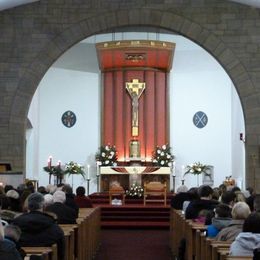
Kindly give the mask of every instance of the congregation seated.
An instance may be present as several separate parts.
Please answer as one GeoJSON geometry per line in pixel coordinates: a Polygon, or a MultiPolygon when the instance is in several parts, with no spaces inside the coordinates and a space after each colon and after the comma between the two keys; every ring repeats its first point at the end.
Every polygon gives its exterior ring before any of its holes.
{"type": "Polygon", "coordinates": [[[13,190],[9,190],[6,194],[7,199],[8,203],[8,209],[15,212],[19,212],[21,211],[20,202],[20,198],[19,194],[16,190],[12,189],[13,190]]]}
{"type": "Polygon", "coordinates": [[[256,194],[254,197],[253,206],[253,211],[258,212],[260,212],[260,194],[256,194]]]}
{"type": "Polygon", "coordinates": [[[0,220],[0,259],[3,260],[22,260],[23,258],[20,254],[16,248],[16,247],[15,243],[10,240],[5,238],[4,229],[2,224],[0,220]]]}
{"type": "Polygon", "coordinates": [[[86,192],[84,187],[82,186],[78,186],[80,187],[77,187],[76,191],[76,195],[74,199],[76,204],[77,204],[79,208],[90,208],[94,207],[92,205],[91,199],[87,196],[85,195],[85,191],[86,192]]]}
{"type": "Polygon", "coordinates": [[[215,217],[212,218],[212,224],[207,227],[207,236],[210,237],[215,237],[220,231],[221,230],[229,225],[232,219],[231,213],[231,209],[228,205],[219,203],[221,204],[219,204],[217,205],[214,211],[215,213],[215,217]]]}
{"type": "Polygon", "coordinates": [[[5,191],[3,186],[0,186],[0,203],[1,209],[7,209],[8,207],[8,199],[7,199],[5,191]]]}
{"type": "MultiPolygon", "coordinates": [[[[201,185],[203,186],[199,187],[198,193],[199,195],[199,199],[194,200],[190,202],[185,212],[185,218],[188,219],[196,219],[198,218],[201,211],[204,210],[208,211],[208,213],[213,212],[214,209],[219,202],[215,200],[212,200],[212,197],[213,191],[211,187],[207,185],[201,185]]],[[[206,217],[205,224],[209,224],[211,223],[211,219],[206,217]]]]}
{"type": "Polygon", "coordinates": [[[57,244],[58,251],[58,255],[59,259],[63,259],[65,250],[64,239],[64,234],[62,230],[56,223],[53,217],[48,214],[43,212],[44,208],[44,196],[40,193],[36,192],[29,195],[28,200],[28,212],[24,213],[17,217],[13,220],[12,224],[19,226],[22,232],[21,234],[20,241],[19,240],[21,246],[50,246],[53,244],[57,244]]]}
{"type": "Polygon", "coordinates": [[[245,220],[242,231],[236,238],[234,242],[231,244],[230,251],[230,255],[235,256],[253,256],[254,254],[254,250],[259,249],[260,249],[260,213],[256,212],[254,212],[249,215],[245,220]]]}
{"type": "Polygon", "coordinates": [[[22,249],[19,241],[21,236],[21,230],[18,226],[10,224],[4,226],[4,238],[11,241],[15,244],[17,250],[23,259],[26,255],[26,254],[23,249],[22,249]]]}
{"type": "Polygon", "coordinates": [[[225,204],[229,206],[231,208],[233,207],[236,201],[236,196],[235,192],[234,192],[230,190],[231,191],[227,191],[223,192],[223,193],[221,197],[221,203],[225,204]]]}
{"type": "Polygon", "coordinates": [[[183,209],[183,205],[185,201],[189,201],[189,202],[194,199],[197,198],[197,193],[193,192],[193,190],[188,190],[187,186],[183,185],[181,185],[181,186],[177,188],[176,195],[172,197],[171,202],[171,207],[178,210],[182,210],[183,209]]]}
{"type": "Polygon", "coordinates": [[[38,192],[44,195],[49,193],[47,191],[46,188],[47,187],[42,186],[39,186],[37,190],[37,192],[38,192]]]}
{"type": "Polygon", "coordinates": [[[249,196],[246,198],[246,202],[249,206],[251,211],[254,211],[254,204],[255,194],[256,196],[254,189],[252,187],[248,187],[245,189],[249,192],[249,196]]]}
{"type": "Polygon", "coordinates": [[[64,204],[73,209],[76,211],[77,217],[78,217],[79,210],[79,206],[76,204],[75,199],[74,201],[75,195],[74,196],[73,191],[72,187],[68,184],[64,184],[61,190],[64,192],[65,192],[66,198],[65,202],[64,204]]]}
{"type": "Polygon", "coordinates": [[[49,183],[46,187],[46,192],[52,194],[54,194],[57,189],[57,186],[50,184],[49,183]]]}
{"type": "Polygon", "coordinates": [[[45,209],[47,212],[51,212],[55,214],[56,214],[57,218],[58,224],[74,224],[76,223],[77,215],[76,211],[70,207],[64,204],[66,200],[66,196],[64,192],[60,190],[57,190],[53,195],[53,204],[47,206],[45,209]]]}
{"type": "Polygon", "coordinates": [[[251,212],[249,206],[244,202],[239,202],[235,204],[231,211],[232,219],[229,225],[221,230],[217,235],[215,239],[217,240],[224,241],[233,241],[236,237],[242,230],[243,225],[245,220],[251,212]]]}

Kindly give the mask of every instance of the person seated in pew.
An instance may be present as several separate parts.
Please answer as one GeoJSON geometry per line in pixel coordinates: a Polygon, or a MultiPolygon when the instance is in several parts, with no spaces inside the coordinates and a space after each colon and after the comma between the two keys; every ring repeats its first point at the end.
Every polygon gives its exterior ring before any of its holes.
{"type": "Polygon", "coordinates": [[[248,217],[251,212],[249,206],[244,202],[237,202],[234,206],[231,212],[232,218],[232,219],[229,225],[221,230],[217,235],[215,238],[216,240],[223,241],[233,241],[236,237],[242,230],[243,224],[244,224],[244,220],[248,217]]]}
{"type": "Polygon", "coordinates": [[[198,188],[197,187],[193,187],[189,189],[187,193],[189,193],[189,200],[185,200],[183,203],[183,207],[182,208],[183,214],[185,214],[187,208],[191,201],[198,199],[199,199],[198,190],[198,188]]]}
{"type": "Polygon", "coordinates": [[[242,232],[237,236],[232,244],[231,243],[230,250],[230,255],[235,256],[253,256],[253,251],[260,248],[260,213],[256,212],[254,212],[249,215],[245,220],[243,226],[242,232]]]}
{"type": "Polygon", "coordinates": [[[86,192],[84,187],[82,186],[78,186],[80,187],[77,187],[76,191],[76,195],[74,199],[76,204],[77,204],[79,208],[91,208],[93,207],[91,199],[87,196],[85,196],[85,192],[86,192]]]}
{"type": "Polygon", "coordinates": [[[46,212],[51,212],[56,214],[57,218],[58,224],[76,224],[77,214],[75,210],[68,206],[64,204],[66,200],[66,196],[64,192],[60,190],[57,190],[53,195],[53,199],[54,203],[50,205],[46,206],[46,209],[45,207],[46,212]]]}
{"type": "MultiPolygon", "coordinates": [[[[199,197],[199,199],[191,201],[188,206],[185,213],[185,218],[188,219],[197,219],[199,215],[199,213],[203,210],[213,211],[217,204],[218,206],[219,202],[215,200],[212,200],[213,189],[209,186],[207,185],[203,185],[201,186],[200,186],[198,191],[199,197]]],[[[207,219],[205,225],[212,223],[210,219],[207,219]]]]}
{"type": "Polygon", "coordinates": [[[251,211],[253,212],[254,210],[254,204],[255,194],[256,196],[255,190],[251,187],[247,187],[246,190],[247,191],[249,192],[249,195],[246,199],[246,201],[249,206],[251,211]]]}
{"type": "Polygon", "coordinates": [[[66,197],[65,204],[66,205],[70,207],[76,211],[77,215],[78,218],[79,209],[79,207],[75,202],[74,197],[75,199],[75,194],[73,194],[73,190],[71,186],[68,184],[64,184],[61,190],[65,192],[66,197]]]}
{"type": "Polygon", "coordinates": [[[228,205],[230,208],[234,208],[233,207],[236,201],[236,196],[235,192],[234,192],[230,190],[231,191],[226,191],[222,194],[221,199],[221,203],[228,205]]]}
{"type": "Polygon", "coordinates": [[[189,191],[187,187],[188,186],[182,185],[177,188],[176,193],[171,199],[171,207],[177,210],[181,210],[183,209],[183,205],[184,201],[191,201],[193,198],[193,194],[189,192],[189,191]]]}
{"type": "Polygon", "coordinates": [[[260,194],[256,194],[254,198],[253,205],[253,211],[258,212],[260,212],[260,194]]]}
{"type": "Polygon", "coordinates": [[[15,243],[10,240],[5,238],[4,229],[1,220],[0,221],[0,259],[3,260],[22,260],[23,258],[20,254],[16,248],[16,247],[15,243]]]}
{"type": "Polygon", "coordinates": [[[15,212],[19,212],[21,211],[20,202],[20,198],[19,193],[15,190],[9,190],[6,194],[6,196],[8,200],[8,209],[15,212]]]}
{"type": "Polygon", "coordinates": [[[57,243],[58,253],[58,259],[64,259],[65,247],[65,241],[64,234],[62,230],[58,225],[53,217],[48,214],[43,212],[44,210],[44,196],[40,193],[36,192],[29,195],[28,200],[28,212],[22,214],[14,219],[12,224],[19,226],[22,232],[21,236],[19,241],[21,246],[35,247],[40,246],[50,246],[57,243]]]}
{"type": "Polygon", "coordinates": [[[26,255],[26,254],[21,247],[19,241],[21,234],[21,230],[18,226],[10,224],[9,224],[5,226],[4,227],[4,238],[9,240],[13,242],[16,246],[16,248],[20,254],[23,259],[26,255]]]}
{"type": "Polygon", "coordinates": [[[231,209],[228,205],[224,204],[220,204],[218,205],[217,205],[214,211],[215,213],[215,217],[212,218],[212,224],[207,227],[207,236],[210,237],[215,237],[220,231],[221,230],[229,225],[232,219],[231,213],[231,209]]]}

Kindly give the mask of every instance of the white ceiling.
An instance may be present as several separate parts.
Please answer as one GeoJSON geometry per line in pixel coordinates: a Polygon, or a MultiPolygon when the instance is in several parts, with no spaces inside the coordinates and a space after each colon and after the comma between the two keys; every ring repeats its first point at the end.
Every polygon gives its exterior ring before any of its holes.
{"type": "MultiPolygon", "coordinates": [[[[39,1],[41,0],[0,0],[0,11],[6,9],[12,8],[21,5],[28,4],[34,2],[39,1]]],[[[231,1],[247,5],[254,7],[260,8],[260,0],[228,0],[226,1],[231,1]]]]}

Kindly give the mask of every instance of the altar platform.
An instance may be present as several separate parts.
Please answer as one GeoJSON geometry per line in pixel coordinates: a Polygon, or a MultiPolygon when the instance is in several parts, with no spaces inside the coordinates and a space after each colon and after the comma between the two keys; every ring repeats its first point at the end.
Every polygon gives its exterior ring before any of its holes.
{"type": "Polygon", "coordinates": [[[173,195],[171,192],[167,196],[167,205],[165,206],[161,203],[155,203],[157,202],[149,203],[144,206],[142,198],[130,198],[126,197],[124,205],[113,205],[109,204],[109,199],[108,192],[103,192],[99,193],[94,193],[88,196],[91,198],[94,207],[99,206],[101,207],[101,227],[104,228],[158,228],[169,229],[170,221],[170,202],[173,195]]]}
{"type": "Polygon", "coordinates": [[[99,191],[103,192],[107,192],[112,182],[118,182],[125,190],[129,188],[133,183],[135,183],[142,186],[146,183],[154,181],[158,181],[162,183],[166,183],[167,191],[170,192],[170,181],[171,167],[160,167],[152,165],[146,164],[141,165],[129,165],[107,166],[101,166],[99,170],[100,176],[99,191]]]}

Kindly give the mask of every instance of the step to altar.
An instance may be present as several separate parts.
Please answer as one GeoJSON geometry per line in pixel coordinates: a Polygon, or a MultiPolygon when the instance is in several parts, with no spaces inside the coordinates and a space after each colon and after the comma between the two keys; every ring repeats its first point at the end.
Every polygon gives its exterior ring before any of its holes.
{"type": "Polygon", "coordinates": [[[115,206],[106,206],[102,205],[101,208],[101,226],[106,228],[111,227],[129,227],[133,228],[138,227],[169,228],[170,214],[170,206],[148,206],[150,205],[144,206],[137,205],[115,206]]]}
{"type": "Polygon", "coordinates": [[[168,230],[170,223],[170,202],[171,196],[168,196],[166,207],[161,203],[148,203],[145,205],[143,205],[143,198],[126,198],[125,205],[110,205],[108,195],[107,193],[96,193],[89,196],[91,199],[94,206],[101,206],[101,227],[104,228],[167,228],[168,230]]]}

